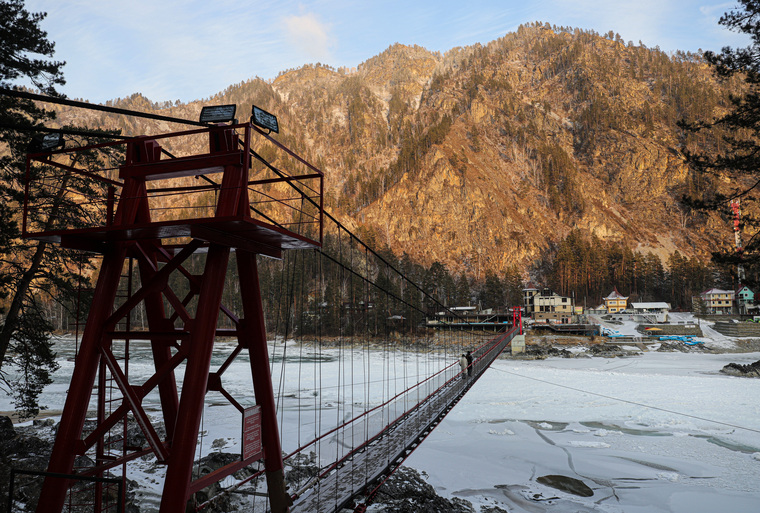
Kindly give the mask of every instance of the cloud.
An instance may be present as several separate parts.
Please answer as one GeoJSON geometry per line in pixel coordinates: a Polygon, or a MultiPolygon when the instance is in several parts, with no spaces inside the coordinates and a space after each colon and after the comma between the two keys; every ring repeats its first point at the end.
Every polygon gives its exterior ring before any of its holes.
{"type": "Polygon", "coordinates": [[[713,21],[717,23],[717,20],[726,12],[738,9],[738,6],[736,2],[728,2],[719,4],[699,6],[699,10],[704,16],[708,17],[713,21]]]}
{"type": "Polygon", "coordinates": [[[387,48],[391,43],[418,44],[430,50],[447,51],[453,47],[488,42],[516,29],[519,24],[534,21],[606,32],[618,31],[625,40],[642,41],[648,46],[659,46],[665,51],[743,47],[750,43],[746,35],[731,32],[716,22],[722,13],[735,7],[733,0],[639,0],[635,2],[611,2],[607,0],[472,0],[464,3],[453,0],[439,0],[434,10],[427,2],[388,0],[381,2],[358,2],[350,0],[304,0],[253,4],[236,0],[131,0],[127,9],[114,0],[24,0],[30,12],[49,12],[41,26],[56,45],[55,59],[68,62],[63,70],[68,83],[60,89],[68,95],[99,101],[126,96],[139,91],[155,101],[164,99],[189,101],[212,95],[233,83],[255,76],[273,78],[281,71],[308,63],[320,62],[334,66],[354,66],[387,48]]]}
{"type": "Polygon", "coordinates": [[[331,60],[330,48],[333,46],[333,39],[328,30],[328,26],[323,23],[312,13],[308,13],[300,16],[290,16],[284,19],[285,30],[289,37],[290,43],[299,51],[309,56],[309,58],[323,62],[331,60]]]}

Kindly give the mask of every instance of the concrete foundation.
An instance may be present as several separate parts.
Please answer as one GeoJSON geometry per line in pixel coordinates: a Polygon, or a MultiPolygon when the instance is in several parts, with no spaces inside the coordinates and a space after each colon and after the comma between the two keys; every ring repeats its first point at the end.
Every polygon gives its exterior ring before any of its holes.
{"type": "Polygon", "coordinates": [[[515,335],[511,342],[511,351],[513,355],[525,352],[525,335],[515,335]]]}

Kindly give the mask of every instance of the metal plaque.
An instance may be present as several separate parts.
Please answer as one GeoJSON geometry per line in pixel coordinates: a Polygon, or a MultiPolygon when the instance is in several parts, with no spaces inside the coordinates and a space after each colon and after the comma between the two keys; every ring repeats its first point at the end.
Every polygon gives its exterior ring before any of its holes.
{"type": "Polygon", "coordinates": [[[260,459],[263,455],[263,451],[261,433],[261,409],[259,405],[255,405],[244,410],[243,419],[242,444],[242,459],[243,461],[260,459]]]}

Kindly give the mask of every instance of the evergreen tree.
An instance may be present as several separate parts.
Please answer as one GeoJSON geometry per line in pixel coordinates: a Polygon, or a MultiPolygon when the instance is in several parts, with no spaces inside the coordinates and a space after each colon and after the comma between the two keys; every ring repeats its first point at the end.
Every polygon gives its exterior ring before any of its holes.
{"type": "MultiPolygon", "coordinates": [[[[755,234],[760,223],[760,217],[751,214],[760,200],[756,191],[760,178],[757,171],[760,167],[760,3],[756,0],[739,0],[739,6],[723,15],[718,23],[731,30],[749,35],[752,43],[745,48],[724,47],[720,53],[706,52],[705,58],[713,67],[718,77],[726,81],[737,80],[743,81],[742,93],[731,96],[731,105],[727,113],[708,122],[680,122],[680,126],[692,132],[715,133],[722,136],[722,145],[715,147],[701,147],[693,152],[685,152],[690,163],[700,175],[728,177],[732,186],[723,189],[707,188],[686,198],[688,204],[708,212],[727,213],[731,199],[741,199],[744,222],[755,234]]],[[[712,255],[717,263],[737,263],[741,258],[755,262],[760,261],[760,240],[754,235],[744,246],[743,255],[729,245],[712,255]]]]}
{"type": "Polygon", "coordinates": [[[506,271],[503,282],[506,304],[507,307],[522,306],[523,302],[523,294],[522,290],[524,286],[522,281],[522,277],[516,265],[512,265],[506,271]]]}
{"type": "Polygon", "coordinates": [[[472,296],[468,279],[464,272],[461,272],[456,282],[456,306],[470,306],[472,296]]]}
{"type": "MultiPolygon", "coordinates": [[[[427,271],[423,280],[423,287],[425,291],[442,305],[447,306],[454,306],[453,304],[455,289],[454,282],[445,266],[440,261],[435,261],[427,271]]],[[[436,308],[436,305],[429,304],[427,308],[432,309],[436,308]]]]}
{"type": "MultiPolygon", "coordinates": [[[[44,305],[51,301],[74,304],[71,300],[82,281],[81,271],[88,272],[89,262],[77,253],[43,241],[21,239],[18,228],[26,183],[26,155],[34,134],[43,130],[43,125],[54,118],[54,114],[39,107],[31,101],[0,93],[0,210],[0,298],[7,301],[5,315],[0,330],[0,378],[5,389],[13,398],[17,413],[22,417],[34,416],[39,412],[38,396],[51,379],[49,374],[57,368],[50,338],[51,324],[44,305]]],[[[2,90],[18,89],[18,83],[26,81],[42,93],[56,95],[55,86],[65,83],[60,69],[64,63],[51,60],[55,46],[38,26],[45,13],[28,13],[21,0],[11,0],[0,3],[0,84],[2,90]]],[[[103,214],[81,199],[96,196],[105,197],[104,192],[82,177],[59,171],[54,166],[34,166],[30,183],[39,178],[36,173],[45,174],[45,186],[30,192],[30,202],[42,207],[28,211],[27,226],[43,232],[64,227],[79,228],[89,219],[103,219],[103,214]]],[[[113,157],[111,150],[78,152],[76,166],[102,167],[103,159],[113,157]]],[[[83,137],[75,136],[74,146],[86,145],[92,142],[83,137]]],[[[72,165],[72,157],[57,157],[63,164],[72,165]]]]}
{"type": "MultiPolygon", "coordinates": [[[[38,261],[17,261],[16,250],[20,243],[17,217],[19,202],[19,191],[13,182],[17,183],[30,139],[29,129],[53,118],[53,114],[38,107],[31,101],[0,94],[0,170],[3,174],[0,190],[0,260],[0,299],[10,298],[0,332],[0,378],[8,392],[13,396],[16,407],[22,417],[34,415],[38,412],[37,398],[43,387],[50,382],[50,374],[56,366],[48,334],[49,323],[36,303],[28,301],[28,293],[35,273],[24,272],[38,261]]],[[[54,86],[65,83],[60,68],[64,63],[50,60],[55,48],[38,25],[46,14],[27,12],[21,0],[11,0],[0,2],[0,89],[11,89],[13,83],[25,79],[44,93],[55,94],[54,86]]],[[[31,257],[41,260],[41,256],[34,252],[31,257]]]]}
{"type": "Polygon", "coordinates": [[[637,286],[636,291],[640,299],[645,302],[656,301],[665,301],[666,296],[665,273],[660,258],[653,253],[649,252],[646,256],[639,256],[637,260],[637,286]]]}
{"type": "Polygon", "coordinates": [[[504,288],[502,283],[498,276],[494,272],[490,270],[486,272],[485,282],[480,295],[480,300],[483,308],[486,309],[491,308],[496,309],[505,307],[505,301],[504,288]]]}

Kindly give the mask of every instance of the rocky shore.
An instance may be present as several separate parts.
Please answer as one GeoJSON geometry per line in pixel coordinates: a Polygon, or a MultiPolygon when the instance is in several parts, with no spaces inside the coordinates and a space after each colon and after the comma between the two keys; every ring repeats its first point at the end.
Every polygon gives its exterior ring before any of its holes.
{"type": "Polygon", "coordinates": [[[623,344],[576,341],[572,343],[557,344],[556,342],[539,341],[526,344],[524,353],[514,354],[506,353],[504,358],[525,359],[544,359],[550,357],[575,358],[583,358],[596,357],[609,358],[639,356],[645,351],[653,350],[661,352],[710,353],[717,352],[712,348],[702,344],[691,346],[675,342],[660,342],[656,345],[650,345],[629,343],[623,344]]]}
{"type": "MultiPolygon", "coordinates": [[[[427,482],[425,474],[408,467],[401,467],[383,483],[372,503],[370,511],[377,513],[509,513],[505,509],[495,506],[482,506],[477,511],[469,501],[456,497],[448,499],[437,494],[434,487],[427,482]]],[[[36,471],[44,470],[49,458],[57,425],[51,419],[36,421],[28,426],[14,426],[9,417],[0,417],[0,504],[8,504],[10,469],[36,471]]],[[[14,490],[14,512],[34,511],[43,479],[17,475],[14,490]]],[[[238,494],[220,494],[219,484],[215,484],[199,492],[199,502],[218,496],[204,511],[211,513],[224,513],[244,507],[245,496],[238,494]]],[[[594,492],[580,480],[564,476],[539,476],[538,481],[563,492],[584,496],[594,492]]],[[[157,511],[157,501],[141,501],[135,491],[140,485],[132,480],[128,485],[128,501],[124,513],[151,513],[157,511]]],[[[210,472],[238,458],[238,454],[220,452],[211,454],[196,463],[201,472],[210,472]]],[[[301,480],[305,474],[314,475],[319,469],[309,462],[302,461],[286,467],[286,481],[301,480]]],[[[245,468],[236,473],[237,479],[251,475],[255,469],[245,468]]],[[[548,500],[542,496],[534,498],[537,502],[548,500]]],[[[351,513],[354,509],[345,509],[340,513],[351,513]]]]}
{"type": "MultiPolygon", "coordinates": [[[[10,418],[6,416],[0,416],[0,504],[4,507],[8,502],[11,468],[17,471],[44,471],[49,459],[57,426],[52,419],[38,420],[27,426],[14,426],[10,418]]],[[[475,510],[468,501],[456,498],[449,500],[439,496],[431,485],[425,481],[425,477],[414,469],[402,467],[387,480],[380,489],[374,502],[373,511],[379,512],[458,513],[471,513],[475,510]]],[[[14,512],[35,511],[42,484],[42,478],[17,474],[14,485],[14,512]]],[[[211,472],[238,458],[239,454],[216,452],[205,457],[196,464],[201,473],[211,472]]],[[[242,507],[243,495],[227,494],[214,501],[205,511],[212,513],[225,513],[242,507]]],[[[128,483],[128,502],[124,513],[150,513],[158,510],[153,505],[141,505],[135,491],[140,485],[133,481],[128,483]]],[[[286,467],[286,481],[301,480],[305,474],[314,475],[318,473],[318,468],[309,462],[299,461],[286,467]]],[[[221,491],[218,483],[199,492],[199,503],[218,495],[221,491]]],[[[249,476],[255,471],[251,468],[243,468],[236,477],[241,478],[249,476]]],[[[503,509],[495,508],[481,513],[503,513],[503,509]]]]}

